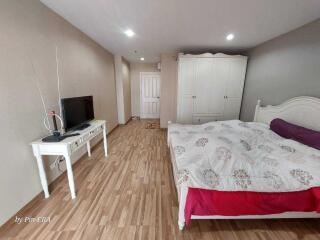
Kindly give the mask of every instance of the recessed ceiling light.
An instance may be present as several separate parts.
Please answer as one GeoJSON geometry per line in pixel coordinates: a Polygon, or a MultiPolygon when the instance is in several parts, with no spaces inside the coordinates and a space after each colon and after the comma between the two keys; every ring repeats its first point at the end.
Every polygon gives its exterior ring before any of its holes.
{"type": "Polygon", "coordinates": [[[145,60],[144,57],[141,57],[140,60],[143,61],[145,60]]]}
{"type": "Polygon", "coordinates": [[[135,34],[131,29],[127,29],[124,33],[129,37],[133,37],[135,34]]]}
{"type": "Polygon", "coordinates": [[[230,41],[234,39],[234,34],[231,34],[231,33],[227,35],[226,38],[229,42],[230,41]]]}

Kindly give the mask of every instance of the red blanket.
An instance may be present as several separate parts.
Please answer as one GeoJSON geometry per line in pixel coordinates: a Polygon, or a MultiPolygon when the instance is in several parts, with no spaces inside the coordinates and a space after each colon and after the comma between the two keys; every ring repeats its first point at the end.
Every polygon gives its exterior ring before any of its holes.
{"type": "Polygon", "coordinates": [[[267,192],[256,192],[238,191],[234,192],[201,189],[197,188],[189,188],[186,201],[185,212],[185,216],[186,224],[189,224],[191,219],[191,215],[203,216],[216,215],[230,216],[251,215],[258,215],[275,214],[292,211],[305,212],[315,211],[320,212],[320,187],[315,187],[304,191],[271,193],[267,192]]]}

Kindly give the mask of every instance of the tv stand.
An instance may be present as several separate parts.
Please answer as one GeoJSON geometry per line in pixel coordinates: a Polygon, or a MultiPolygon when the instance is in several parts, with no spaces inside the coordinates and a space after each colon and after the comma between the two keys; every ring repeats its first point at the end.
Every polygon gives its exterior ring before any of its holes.
{"type": "Polygon", "coordinates": [[[79,130],[83,130],[91,126],[89,123],[84,123],[80,125],[74,129],[75,131],[79,130]]]}
{"type": "Polygon", "coordinates": [[[103,135],[103,141],[104,147],[105,157],[107,157],[107,139],[106,135],[107,131],[106,126],[106,120],[93,120],[88,123],[89,127],[81,131],[79,130],[76,132],[80,134],[65,139],[59,142],[43,142],[42,139],[37,140],[31,143],[33,149],[33,153],[37,161],[41,184],[45,194],[45,198],[49,198],[48,184],[42,156],[45,155],[54,155],[58,156],[60,155],[64,156],[66,163],[68,180],[72,199],[76,198],[74,179],[72,167],[71,156],[76,152],[86,146],[89,158],[91,154],[90,140],[101,134],[103,135]]]}

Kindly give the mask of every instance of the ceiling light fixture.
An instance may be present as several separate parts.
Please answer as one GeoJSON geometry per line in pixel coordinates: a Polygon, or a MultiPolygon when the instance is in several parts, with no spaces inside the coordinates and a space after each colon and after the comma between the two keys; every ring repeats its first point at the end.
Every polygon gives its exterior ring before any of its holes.
{"type": "Polygon", "coordinates": [[[141,57],[140,60],[143,61],[145,60],[144,57],[141,57]]]}
{"type": "Polygon", "coordinates": [[[128,29],[125,31],[124,32],[127,36],[131,38],[132,37],[136,34],[130,29],[128,29]]]}
{"type": "Polygon", "coordinates": [[[227,35],[226,38],[229,42],[230,41],[234,39],[234,34],[231,33],[227,35]]]}

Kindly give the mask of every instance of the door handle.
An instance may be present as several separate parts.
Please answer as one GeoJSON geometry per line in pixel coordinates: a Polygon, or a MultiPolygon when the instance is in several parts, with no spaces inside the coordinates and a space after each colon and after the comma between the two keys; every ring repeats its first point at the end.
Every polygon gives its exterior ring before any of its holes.
{"type": "Polygon", "coordinates": [[[160,99],[159,95],[157,98],[160,99]]]}
{"type": "Polygon", "coordinates": [[[196,96],[192,96],[192,98],[196,98],[196,96]]]}

